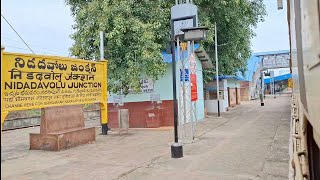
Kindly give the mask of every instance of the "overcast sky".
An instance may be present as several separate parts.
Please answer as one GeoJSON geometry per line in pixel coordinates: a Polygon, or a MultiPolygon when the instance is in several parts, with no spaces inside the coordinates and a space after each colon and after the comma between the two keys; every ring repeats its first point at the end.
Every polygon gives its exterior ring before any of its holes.
{"type": "MultiPolygon", "coordinates": [[[[36,53],[41,54],[68,56],[69,54],[69,49],[73,42],[69,37],[72,33],[73,17],[72,17],[69,9],[64,2],[64,0],[1,0],[1,13],[10,23],[36,53]]],[[[7,23],[1,17],[1,45],[5,47],[7,51],[31,53],[7,23]]]]}
{"type": "Polygon", "coordinates": [[[287,8],[286,7],[286,0],[283,0],[283,4],[284,8],[281,10],[277,10],[277,0],[264,0],[267,10],[268,15],[265,17],[265,21],[258,24],[258,27],[255,29],[256,35],[252,40],[252,49],[254,53],[261,52],[273,51],[282,50],[289,50],[289,37],[287,20],[286,13],[287,8]]]}
{"type": "MultiPolygon", "coordinates": [[[[67,56],[69,55],[69,48],[73,42],[70,38],[70,34],[72,34],[73,17],[71,16],[69,7],[64,2],[64,0],[1,0],[1,13],[10,23],[36,53],[41,54],[67,56]]],[[[289,49],[288,36],[288,30],[286,18],[286,7],[282,10],[277,10],[277,0],[264,0],[267,7],[268,16],[265,18],[265,22],[260,23],[255,31],[257,35],[256,37],[252,39],[252,48],[253,52],[259,52],[283,50],[289,49]]],[[[15,33],[4,20],[5,19],[1,18],[1,45],[6,47],[6,51],[14,52],[31,53],[15,33]]]]}

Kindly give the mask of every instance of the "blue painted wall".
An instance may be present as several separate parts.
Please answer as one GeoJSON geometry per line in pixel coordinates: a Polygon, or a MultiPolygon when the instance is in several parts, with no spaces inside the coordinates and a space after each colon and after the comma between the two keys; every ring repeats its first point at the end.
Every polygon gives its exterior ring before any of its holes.
{"type": "MultiPolygon", "coordinates": [[[[172,92],[172,68],[171,64],[167,64],[166,71],[166,73],[154,83],[154,92],[150,93],[144,93],[130,94],[124,97],[123,98],[123,102],[137,102],[150,101],[150,94],[154,94],[159,93],[160,95],[160,100],[171,100],[173,99],[172,92]]],[[[113,103],[113,95],[111,94],[108,101],[109,103],[113,103]]]]}

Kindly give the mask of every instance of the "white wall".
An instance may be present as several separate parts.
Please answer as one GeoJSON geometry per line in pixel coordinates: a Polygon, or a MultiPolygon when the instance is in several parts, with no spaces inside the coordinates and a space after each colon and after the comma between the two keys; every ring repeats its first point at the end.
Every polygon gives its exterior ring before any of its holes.
{"type": "MultiPolygon", "coordinates": [[[[219,102],[220,106],[220,112],[226,112],[226,111],[228,107],[228,97],[227,88],[228,82],[225,78],[224,80],[220,81],[219,86],[219,90],[222,91],[223,91],[223,97],[220,96],[219,102]]],[[[217,100],[205,100],[205,107],[207,111],[207,113],[217,113],[218,111],[217,104],[218,106],[217,100]]]]}
{"type": "MultiPolygon", "coordinates": [[[[209,113],[217,113],[218,111],[217,104],[218,106],[217,100],[205,100],[205,105],[207,112],[207,113],[211,114],[209,113]]],[[[228,107],[228,102],[224,100],[220,100],[219,102],[220,106],[220,112],[226,112],[228,107]]]]}

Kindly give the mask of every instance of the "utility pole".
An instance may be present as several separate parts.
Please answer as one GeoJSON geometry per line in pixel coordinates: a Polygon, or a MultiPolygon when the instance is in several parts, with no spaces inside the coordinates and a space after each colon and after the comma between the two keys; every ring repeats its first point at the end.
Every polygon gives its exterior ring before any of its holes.
{"type": "MultiPolygon", "coordinates": [[[[260,80],[261,84],[260,97],[261,106],[264,106],[264,101],[263,103],[264,95],[264,75],[263,68],[260,72],[260,80]]],[[[271,86],[271,83],[270,84],[271,86]]]]}
{"type": "Polygon", "coordinates": [[[275,79],[274,72],[273,70],[273,75],[272,79],[273,85],[273,92],[274,98],[276,98],[276,94],[275,83],[275,79]]]}
{"type": "Polygon", "coordinates": [[[215,22],[215,51],[216,67],[216,78],[217,94],[217,103],[218,113],[218,117],[220,117],[220,110],[219,95],[219,77],[218,72],[219,74],[218,63],[218,54],[217,45],[218,47],[217,38],[217,27],[215,22]]]}
{"type": "Polygon", "coordinates": [[[103,31],[100,31],[100,60],[104,60],[104,38],[103,31]]]}

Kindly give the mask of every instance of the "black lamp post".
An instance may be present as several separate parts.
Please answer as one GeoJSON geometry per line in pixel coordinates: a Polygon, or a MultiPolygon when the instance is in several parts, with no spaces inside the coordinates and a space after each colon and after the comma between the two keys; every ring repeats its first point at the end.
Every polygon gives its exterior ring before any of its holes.
{"type": "Polygon", "coordinates": [[[188,28],[182,29],[180,30],[185,32],[184,36],[184,40],[189,41],[189,40],[193,41],[197,40],[201,40],[205,38],[205,34],[204,31],[208,29],[207,28],[201,27],[196,27],[196,15],[192,15],[194,16],[188,16],[171,19],[171,44],[172,62],[173,82],[173,93],[174,113],[174,142],[171,146],[171,157],[174,158],[179,158],[183,157],[183,150],[182,146],[183,145],[178,142],[178,109],[176,89],[176,68],[175,47],[175,41],[174,26],[174,22],[179,21],[191,19],[193,20],[193,26],[192,28],[188,28]]]}

